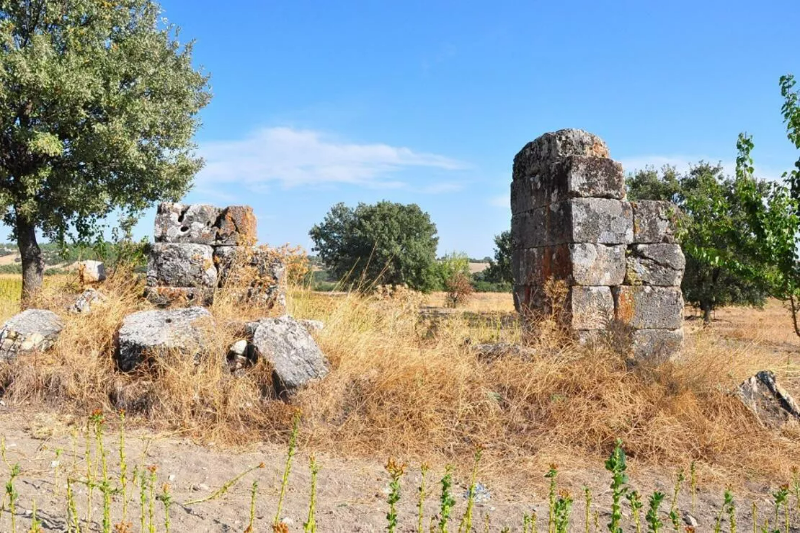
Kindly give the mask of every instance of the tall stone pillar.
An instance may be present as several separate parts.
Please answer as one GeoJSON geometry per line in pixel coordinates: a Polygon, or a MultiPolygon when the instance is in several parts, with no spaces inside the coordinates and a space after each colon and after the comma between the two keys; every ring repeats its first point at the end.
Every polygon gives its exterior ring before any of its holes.
{"type": "Polygon", "coordinates": [[[545,134],[525,146],[514,159],[511,193],[514,291],[515,305],[526,317],[552,313],[551,299],[544,288],[548,280],[563,281],[566,286],[562,309],[557,310],[556,318],[581,341],[596,338],[612,328],[627,331],[626,347],[634,357],[655,360],[669,359],[680,351],[683,338],[682,324],[683,302],[680,286],[685,264],[683,254],[674,239],[675,208],[668,202],[627,202],[622,165],[609,158],[608,146],[598,137],[582,130],[567,129],[545,134]]]}

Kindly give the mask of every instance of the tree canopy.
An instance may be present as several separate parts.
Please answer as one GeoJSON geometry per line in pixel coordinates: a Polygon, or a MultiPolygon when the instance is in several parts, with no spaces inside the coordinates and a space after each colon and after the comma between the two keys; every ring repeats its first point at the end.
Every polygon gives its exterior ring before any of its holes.
{"type": "MultiPolygon", "coordinates": [[[[660,172],[651,168],[638,171],[628,178],[628,194],[631,199],[669,200],[677,204],[681,211],[679,237],[686,259],[686,270],[681,287],[686,301],[702,310],[706,321],[710,320],[712,311],[720,306],[730,304],[762,305],[769,292],[758,273],[766,266],[751,253],[756,235],[749,231],[747,213],[737,194],[737,181],[724,175],[722,167],[701,161],[682,174],[672,167],[664,167],[660,172]]],[[[765,182],[755,181],[754,193],[764,199],[769,189],[765,182]]]]}
{"type": "Polygon", "coordinates": [[[370,205],[361,203],[353,209],[340,202],[333,206],[320,224],[314,225],[309,234],[314,242],[314,250],[337,278],[356,283],[406,284],[412,288],[420,290],[429,290],[435,282],[434,272],[438,240],[436,227],[428,215],[415,204],[407,205],[385,201],[370,205]]]}
{"type": "Polygon", "coordinates": [[[208,77],[192,66],[192,45],[178,42],[178,29],[162,20],[159,5],[151,0],[15,0],[0,3],[0,207],[4,208],[3,221],[11,227],[23,258],[23,295],[32,295],[41,284],[42,262],[36,236],[37,230],[52,241],[84,240],[98,234],[100,221],[115,210],[136,214],[159,200],[178,200],[188,189],[192,178],[203,163],[194,153],[193,136],[199,124],[198,113],[209,101],[208,77]]]}

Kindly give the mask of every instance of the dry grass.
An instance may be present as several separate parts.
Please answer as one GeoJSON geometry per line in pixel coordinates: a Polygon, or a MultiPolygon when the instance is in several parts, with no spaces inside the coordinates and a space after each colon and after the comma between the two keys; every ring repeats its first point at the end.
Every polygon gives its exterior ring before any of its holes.
{"type": "MultiPolygon", "coordinates": [[[[459,310],[477,312],[496,312],[513,313],[515,312],[512,293],[474,293],[470,297],[465,305],[459,306],[459,310]]],[[[423,300],[423,305],[431,307],[446,307],[447,292],[434,292],[425,296],[423,300]]]]}
{"type": "MultiPolygon", "coordinates": [[[[236,322],[265,315],[264,309],[244,306],[221,295],[211,309],[217,323],[207,336],[208,357],[200,364],[177,360],[136,376],[120,374],[113,365],[114,334],[126,314],[149,306],[139,298],[142,287],[130,276],[118,275],[102,288],[110,299],[103,311],[80,317],[63,313],[68,294],[80,290],[69,278],[48,290],[47,305],[63,315],[67,325],[55,347],[48,353],[22,357],[0,370],[6,401],[53,405],[81,413],[114,408],[111,398],[127,387],[145,387],[148,408],[129,417],[130,423],[171,429],[214,442],[246,443],[254,439],[285,438],[295,406],[303,412],[304,447],[350,455],[391,456],[468,465],[476,443],[485,446],[485,467],[494,473],[539,477],[548,462],[594,463],[607,456],[616,438],[623,438],[627,452],[643,465],[686,466],[694,459],[713,466],[714,475],[724,481],[743,480],[742,475],[786,478],[800,447],[797,431],[778,435],[762,430],[729,391],[758,370],[772,368],[796,390],[797,361],[753,340],[730,339],[711,329],[692,333],[683,360],[660,368],[628,368],[614,351],[605,347],[589,350],[565,344],[556,333],[526,340],[540,355],[530,360],[511,357],[481,362],[469,345],[485,341],[520,341],[520,330],[495,324],[471,325],[457,314],[430,329],[418,320],[422,296],[403,291],[390,299],[349,294],[333,297],[295,289],[289,297],[289,310],[295,317],[322,319],[327,326],[316,337],[333,365],[329,377],[299,393],[292,407],[271,398],[270,370],[263,362],[239,378],[229,375],[222,362],[228,346],[238,337],[236,322]]],[[[486,299],[507,307],[509,295],[487,295],[486,299]]]]}

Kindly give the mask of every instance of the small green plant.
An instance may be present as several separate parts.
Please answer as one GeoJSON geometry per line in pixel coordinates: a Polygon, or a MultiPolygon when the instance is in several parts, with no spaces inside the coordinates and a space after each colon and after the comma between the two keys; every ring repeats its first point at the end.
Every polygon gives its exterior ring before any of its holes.
{"type": "Polygon", "coordinates": [[[569,493],[565,490],[561,490],[555,503],[554,514],[554,529],[555,533],[566,533],[568,532],[571,509],[573,501],[569,493]]]}
{"type": "Polygon", "coordinates": [[[683,469],[681,469],[677,472],[670,507],[669,517],[673,525],[674,531],[679,532],[680,530],[680,519],[677,506],[678,499],[682,484],[685,478],[683,469]]]}
{"type": "Polygon", "coordinates": [[[309,503],[309,509],[307,521],[304,524],[304,533],[316,533],[316,523],[315,516],[317,492],[317,478],[320,468],[313,454],[312,454],[310,458],[311,483],[309,503]]]}
{"type": "Polygon", "coordinates": [[[281,523],[281,516],[284,499],[288,485],[292,461],[297,449],[297,439],[299,432],[300,415],[296,414],[293,420],[293,424],[288,447],[287,458],[282,479],[276,514],[273,524],[275,526],[281,523]]]}
{"type": "Polygon", "coordinates": [[[32,520],[31,527],[28,533],[44,533],[41,527],[41,523],[39,521],[37,517],[37,507],[36,502],[34,499],[32,509],[32,520]]]}
{"type": "Polygon", "coordinates": [[[128,468],[125,450],[125,411],[121,409],[118,413],[120,426],[119,433],[119,447],[120,485],[122,504],[122,517],[121,524],[126,524],[127,519],[128,501],[128,468]]]}
{"type": "MultiPolygon", "coordinates": [[[[254,524],[255,520],[256,508],[256,502],[258,490],[258,481],[254,480],[251,487],[251,492],[250,507],[248,527],[245,529],[245,533],[255,533],[254,524]]],[[[308,531],[308,530],[304,528],[304,531],[308,531]]]]}
{"type": "Polygon", "coordinates": [[[424,517],[424,504],[426,496],[426,485],[425,487],[426,476],[429,470],[427,463],[423,463],[421,466],[421,480],[420,485],[418,488],[418,498],[417,509],[418,513],[417,528],[417,533],[424,533],[423,525],[424,517]]]}
{"type": "Polygon", "coordinates": [[[11,518],[12,533],[16,533],[16,505],[19,495],[14,486],[15,479],[19,476],[20,472],[19,464],[14,464],[11,468],[10,477],[6,484],[6,494],[8,498],[9,506],[9,510],[11,518]]]}
{"type": "Polygon", "coordinates": [[[646,516],[646,521],[648,525],[648,531],[651,533],[658,533],[663,525],[663,524],[659,516],[659,508],[665,497],[665,494],[659,491],[655,491],[651,496],[649,500],[649,507],[646,516]]]}
{"type": "Polygon", "coordinates": [[[584,487],[585,511],[585,533],[590,533],[591,521],[591,511],[592,495],[591,491],[589,487],[584,487]]]}
{"type": "Polygon", "coordinates": [[[725,490],[723,504],[720,509],[716,520],[714,529],[715,533],[720,533],[722,528],[722,517],[727,514],[730,523],[731,533],[735,533],[736,528],[735,511],[735,505],[732,492],[730,488],[725,490]]]}
{"type": "Polygon", "coordinates": [[[150,474],[148,484],[149,491],[148,504],[148,519],[149,533],[155,533],[156,529],[156,525],[154,520],[155,510],[155,494],[156,474],[157,468],[154,464],[147,468],[150,474]]]}
{"type": "Polygon", "coordinates": [[[405,472],[405,464],[398,464],[391,457],[385,467],[390,476],[389,491],[387,501],[389,508],[386,516],[387,522],[387,530],[391,533],[395,533],[398,523],[396,505],[399,501],[401,496],[400,491],[401,488],[400,481],[405,472]]]}
{"type": "Polygon", "coordinates": [[[72,486],[73,480],[68,476],[67,479],[67,533],[80,533],[80,523],[77,511],[72,486]]]}
{"type": "Polygon", "coordinates": [[[198,499],[188,501],[182,504],[185,507],[204,503],[218,498],[228,492],[228,490],[244,477],[257,469],[265,468],[265,463],[260,463],[260,464],[249,468],[238,474],[236,476],[225,483],[218,489],[209,495],[198,499]]]}
{"type": "Polygon", "coordinates": [[[690,465],[690,482],[691,504],[691,512],[693,516],[696,512],[696,501],[697,481],[696,462],[693,460],[690,465]]]}
{"type": "Polygon", "coordinates": [[[557,495],[557,475],[558,473],[556,464],[551,464],[549,471],[544,476],[550,480],[548,494],[548,533],[553,533],[555,528],[555,507],[557,495]]]}
{"type": "Polygon", "coordinates": [[[459,533],[469,533],[472,529],[473,510],[474,506],[475,498],[477,474],[482,453],[482,449],[479,445],[476,449],[474,456],[474,460],[469,489],[468,490],[468,498],[466,511],[459,526],[459,533]]]}
{"type": "Polygon", "coordinates": [[[94,432],[96,444],[96,450],[100,457],[101,471],[101,477],[99,487],[100,491],[103,496],[103,522],[102,520],[103,533],[111,533],[111,518],[110,514],[112,489],[109,482],[108,472],[107,457],[103,439],[103,429],[105,421],[101,411],[97,410],[90,417],[91,424],[94,432]]]}
{"type": "Polygon", "coordinates": [[[785,528],[787,533],[789,530],[789,514],[788,505],[789,485],[784,483],[777,491],[773,493],[774,509],[774,525],[776,532],[779,528],[779,516],[780,508],[783,507],[785,515],[785,528]]]}
{"type": "Polygon", "coordinates": [[[440,510],[438,527],[439,533],[447,533],[447,526],[455,501],[451,495],[452,481],[452,465],[446,465],[445,473],[441,481],[440,510]]]}
{"type": "Polygon", "coordinates": [[[612,496],[611,521],[608,524],[608,528],[611,533],[622,533],[621,522],[622,516],[621,501],[628,489],[627,485],[628,479],[626,472],[627,467],[625,453],[622,447],[622,441],[618,439],[612,452],[605,464],[605,469],[612,473],[612,480],[611,484],[612,496]]]}
{"type": "Polygon", "coordinates": [[[643,503],[640,494],[634,490],[629,490],[626,494],[632,513],[632,517],[635,525],[636,533],[641,533],[641,510],[643,507],[643,503]]]}
{"type": "Polygon", "coordinates": [[[162,488],[162,493],[158,495],[157,499],[162,502],[164,509],[164,520],[165,532],[169,533],[171,524],[170,517],[170,509],[172,505],[173,501],[172,497],[169,491],[169,484],[165,483],[162,488]]]}

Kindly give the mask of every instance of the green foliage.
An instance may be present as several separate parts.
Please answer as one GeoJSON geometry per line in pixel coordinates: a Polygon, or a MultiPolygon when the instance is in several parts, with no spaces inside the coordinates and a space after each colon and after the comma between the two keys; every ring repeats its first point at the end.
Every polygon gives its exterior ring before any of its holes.
{"type": "Polygon", "coordinates": [[[511,232],[507,230],[494,237],[495,246],[494,255],[494,259],[490,259],[488,268],[482,274],[482,279],[487,282],[513,284],[513,276],[511,266],[511,257],[512,251],[511,232]]]}
{"type": "Polygon", "coordinates": [[[625,453],[622,447],[622,441],[618,439],[610,456],[605,463],[605,467],[612,475],[612,482],[610,487],[612,492],[612,504],[610,521],[607,527],[611,533],[622,533],[621,522],[622,518],[621,501],[628,490],[627,484],[628,480],[626,472],[627,466],[625,453]]]}
{"type": "Polygon", "coordinates": [[[0,128],[5,157],[0,162],[0,205],[4,212],[3,221],[12,228],[23,253],[23,266],[36,268],[38,259],[35,229],[54,242],[64,243],[70,237],[86,243],[101,231],[99,221],[115,210],[137,214],[161,199],[179,200],[203,163],[194,153],[193,136],[199,124],[198,112],[209,102],[208,77],[192,67],[192,43],[180,44],[177,27],[164,22],[159,5],[152,0],[120,0],[108,3],[90,0],[24,0],[0,5],[0,88],[0,128]]]}
{"type": "Polygon", "coordinates": [[[660,519],[659,514],[659,508],[665,497],[664,493],[657,491],[651,495],[649,502],[649,507],[646,516],[646,521],[648,525],[648,532],[653,533],[658,533],[663,525],[663,523],[660,519]]]}
{"type": "MultiPolygon", "coordinates": [[[[682,284],[685,301],[703,310],[705,321],[710,320],[712,311],[719,306],[730,304],[763,305],[768,292],[761,275],[766,266],[753,251],[756,236],[747,230],[748,213],[738,197],[738,181],[723,175],[721,166],[700,162],[683,175],[671,167],[664,167],[659,173],[653,169],[640,170],[628,179],[628,192],[631,199],[667,200],[676,203],[680,211],[678,237],[686,258],[686,269],[682,284]]],[[[756,198],[768,198],[771,186],[765,181],[755,181],[753,192],[756,198]]]]}
{"type": "Polygon", "coordinates": [[[440,507],[438,529],[439,533],[447,533],[447,527],[452,510],[455,504],[455,501],[451,493],[453,481],[452,480],[452,473],[453,469],[451,465],[448,465],[445,470],[445,474],[441,480],[440,507]]]}
{"type": "Polygon", "coordinates": [[[448,283],[458,275],[470,277],[470,270],[469,266],[470,260],[467,254],[458,252],[451,252],[438,259],[435,264],[433,269],[434,275],[433,288],[437,290],[447,290],[448,283]]]}
{"type": "Polygon", "coordinates": [[[345,279],[360,285],[373,283],[394,285],[405,284],[416,290],[431,290],[435,285],[435,263],[438,240],[436,229],[429,216],[415,204],[406,205],[384,201],[371,205],[360,203],[354,210],[341,203],[333,206],[321,224],[314,225],[309,234],[314,242],[314,250],[337,279],[345,279]]]}

